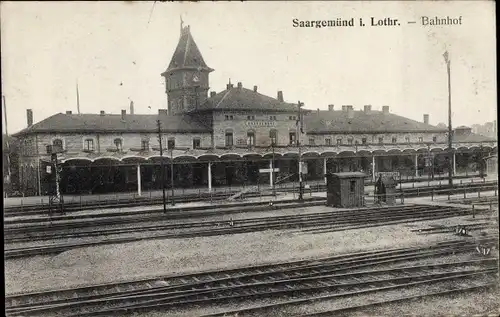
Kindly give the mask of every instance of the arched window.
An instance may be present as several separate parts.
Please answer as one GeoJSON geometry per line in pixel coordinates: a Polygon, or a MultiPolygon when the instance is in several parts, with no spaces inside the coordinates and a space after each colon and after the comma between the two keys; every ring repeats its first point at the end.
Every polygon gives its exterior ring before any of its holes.
{"type": "Polygon", "coordinates": [[[63,149],[63,141],[60,139],[54,139],[52,143],[53,149],[56,152],[61,152],[63,149]]]}
{"type": "Polygon", "coordinates": [[[225,146],[228,147],[232,147],[234,143],[233,142],[233,134],[232,130],[226,130],[225,133],[225,146]]]}
{"type": "Polygon", "coordinates": [[[116,150],[121,151],[122,151],[122,145],[123,147],[122,140],[120,138],[117,138],[114,140],[114,144],[116,148],[116,150]]]}
{"type": "Polygon", "coordinates": [[[271,145],[275,146],[276,145],[278,144],[277,131],[275,129],[271,129],[273,130],[270,130],[270,135],[271,145]]]}
{"type": "Polygon", "coordinates": [[[255,146],[255,132],[253,131],[248,131],[247,134],[247,145],[250,146],[255,146]]]}

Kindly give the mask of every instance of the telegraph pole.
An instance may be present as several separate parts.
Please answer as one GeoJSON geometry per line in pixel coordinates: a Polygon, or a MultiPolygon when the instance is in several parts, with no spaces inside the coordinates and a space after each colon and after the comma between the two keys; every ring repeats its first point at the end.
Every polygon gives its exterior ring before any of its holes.
{"type": "Polygon", "coordinates": [[[453,155],[452,140],[453,136],[452,123],[451,115],[452,117],[451,106],[451,83],[450,66],[451,62],[447,51],[443,54],[447,67],[448,89],[448,153],[449,157],[448,162],[448,179],[449,187],[452,188],[453,186],[453,155]]]}
{"type": "Polygon", "coordinates": [[[163,148],[162,141],[161,126],[161,122],[158,118],[157,122],[158,132],[158,137],[160,150],[160,154],[161,174],[162,187],[163,197],[163,208],[165,214],[167,212],[166,207],[166,203],[165,182],[165,171],[163,159],[163,148]]]}
{"type": "Polygon", "coordinates": [[[170,155],[171,161],[170,159],[171,163],[171,202],[172,206],[175,206],[174,191],[174,171],[173,154],[173,148],[174,150],[173,146],[170,150],[171,157],[170,155]]]}
{"type": "Polygon", "coordinates": [[[303,179],[302,172],[301,143],[301,136],[303,132],[303,123],[301,107],[304,105],[299,100],[298,102],[298,115],[297,126],[299,127],[297,135],[298,156],[299,170],[299,198],[298,196],[299,201],[303,201],[303,179]]]}

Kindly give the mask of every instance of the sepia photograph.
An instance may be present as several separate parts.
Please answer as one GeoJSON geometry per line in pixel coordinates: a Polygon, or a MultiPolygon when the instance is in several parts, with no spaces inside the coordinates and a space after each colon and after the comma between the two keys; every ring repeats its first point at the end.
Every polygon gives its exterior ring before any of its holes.
{"type": "Polygon", "coordinates": [[[166,317],[417,316],[500,316],[499,262],[496,26],[495,1],[200,1],[64,1],[52,2],[6,1],[0,2],[5,317],[85,317],[102,316],[166,317]]]}

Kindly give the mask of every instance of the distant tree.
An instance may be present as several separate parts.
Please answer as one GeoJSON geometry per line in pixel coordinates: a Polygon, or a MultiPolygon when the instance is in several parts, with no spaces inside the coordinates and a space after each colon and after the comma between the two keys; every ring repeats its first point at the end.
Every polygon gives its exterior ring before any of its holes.
{"type": "Polygon", "coordinates": [[[4,184],[5,188],[11,191],[19,189],[19,139],[9,136],[8,138],[4,133],[2,136],[2,146],[3,168],[3,174],[4,184]],[[9,158],[10,160],[10,179],[6,183],[9,170],[9,158]]]}

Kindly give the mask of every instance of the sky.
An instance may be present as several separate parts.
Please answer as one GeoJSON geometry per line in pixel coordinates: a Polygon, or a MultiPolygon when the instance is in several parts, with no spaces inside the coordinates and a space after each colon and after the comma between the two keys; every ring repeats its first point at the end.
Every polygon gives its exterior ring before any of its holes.
{"type": "Polygon", "coordinates": [[[280,89],[288,102],[305,102],[305,108],[327,110],[330,103],[338,110],[343,105],[353,105],[356,110],[368,104],[376,111],[387,105],[393,113],[422,122],[424,113],[430,114],[430,124],[448,121],[448,85],[444,51],[450,51],[453,127],[496,120],[496,84],[495,5],[493,1],[351,2],[204,2],[200,3],[176,2],[1,2],[2,93],[6,99],[8,132],[13,133],[26,127],[26,109],[33,109],[34,121],[38,122],[54,114],[71,110],[76,113],[76,86],[78,81],[81,113],[120,113],[121,109],[129,109],[130,100],[134,101],[136,113],[153,114],[167,105],[164,82],[160,75],[168,66],[180,36],[180,15],[190,30],[208,66],[216,70],[210,74],[210,90],[223,91],[230,78],[232,83],[242,82],[243,86],[251,89],[257,84],[259,92],[274,97],[280,89]],[[328,20],[338,18],[357,20],[362,17],[367,25],[371,17],[378,19],[389,17],[401,20],[401,26],[310,28],[294,28],[291,20],[328,20]],[[462,25],[442,26],[422,26],[421,16],[462,18],[462,25]]]}

